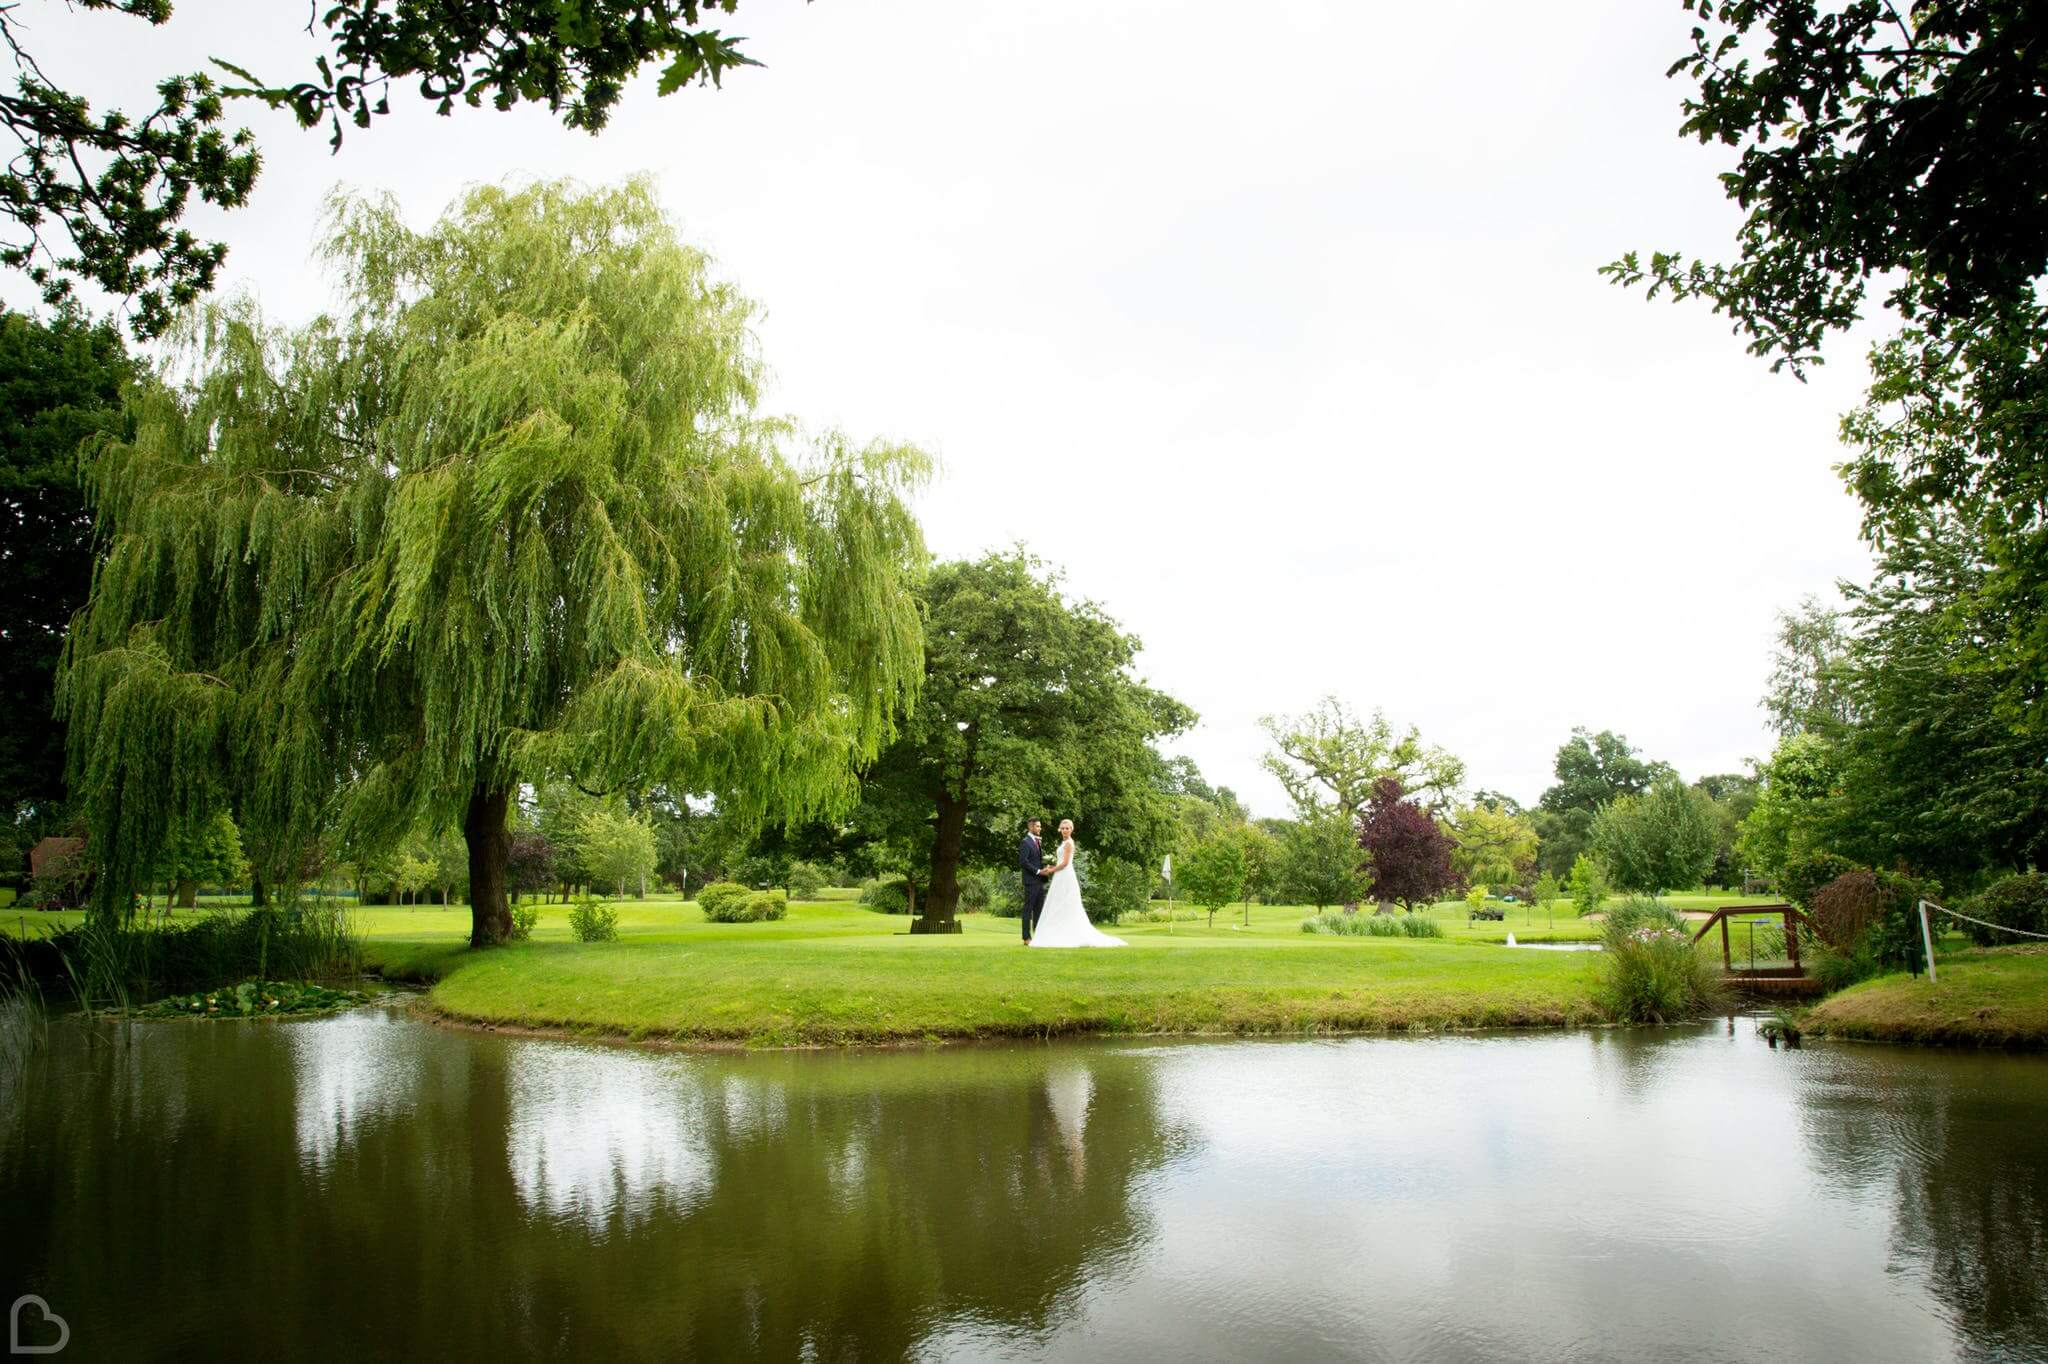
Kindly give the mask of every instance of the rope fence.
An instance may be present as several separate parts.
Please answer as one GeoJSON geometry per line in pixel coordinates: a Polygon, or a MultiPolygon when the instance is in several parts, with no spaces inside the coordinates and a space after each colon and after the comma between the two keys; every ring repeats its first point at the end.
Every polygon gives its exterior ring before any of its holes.
{"type": "Polygon", "coordinates": [[[2048,934],[1994,923],[1959,912],[1923,898],[1918,903],[1926,959],[1930,983],[1938,983],[1928,911],[1932,909],[1960,920],[1987,928],[2028,938],[2048,940],[2048,934]]]}

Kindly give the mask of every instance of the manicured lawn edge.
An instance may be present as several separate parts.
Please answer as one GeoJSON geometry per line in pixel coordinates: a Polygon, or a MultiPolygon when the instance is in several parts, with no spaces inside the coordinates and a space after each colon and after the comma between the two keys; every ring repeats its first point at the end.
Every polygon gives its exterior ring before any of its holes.
{"type": "Polygon", "coordinates": [[[1493,1006],[1442,1013],[1364,1002],[1351,1009],[1291,1010],[1281,1001],[1241,1000],[1219,993],[1210,1000],[1215,1021],[1179,1023],[1135,1011],[969,1024],[840,1027],[820,1022],[763,1019],[759,1027],[658,1030],[588,1021],[482,1014],[445,1005],[430,993],[415,1007],[440,1026],[521,1036],[620,1042],[679,1049],[819,1049],[904,1046],[1089,1037],[1322,1037],[1460,1033],[1508,1030],[1560,1030],[1611,1025],[1609,1020],[1588,1002],[1583,1009],[1525,1009],[1493,1006]]]}
{"type": "Polygon", "coordinates": [[[1908,1044],[2024,1050],[2048,1050],[2048,948],[2013,948],[1961,953],[1937,959],[1939,983],[1898,973],[1860,983],[1825,999],[1805,1013],[1800,1024],[1811,1036],[1908,1044]]]}

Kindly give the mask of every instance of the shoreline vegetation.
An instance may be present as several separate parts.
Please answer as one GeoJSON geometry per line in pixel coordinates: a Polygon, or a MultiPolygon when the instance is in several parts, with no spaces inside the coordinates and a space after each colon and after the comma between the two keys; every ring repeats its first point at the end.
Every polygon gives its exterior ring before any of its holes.
{"type": "MultiPolygon", "coordinates": [[[[790,903],[787,920],[737,924],[709,922],[695,902],[668,898],[608,901],[620,913],[617,942],[576,943],[565,904],[540,905],[531,941],[480,951],[469,948],[467,907],[370,907],[351,911],[367,973],[423,989],[418,1008],[442,1025],[512,1033],[702,1049],[871,1047],[1089,1036],[1327,1036],[1604,1026],[1616,1021],[1601,1001],[1600,953],[1507,951],[1509,933],[1522,945],[1597,940],[1601,920],[1511,906],[1506,921],[1470,921],[1457,901],[1421,912],[1438,924],[1442,937],[1376,937],[1303,933],[1313,907],[1255,905],[1167,923],[1125,922],[1116,928],[1132,945],[1122,951],[1035,953],[1022,948],[1015,919],[967,914],[961,935],[909,935],[905,916],[877,913],[828,890],[824,899],[790,903]]],[[[1898,974],[1870,980],[1822,1000],[1799,1016],[1807,1037],[2020,1049],[2048,1049],[2048,949],[1965,950],[1959,938],[1939,957],[1940,985],[1898,974]]],[[[1687,912],[1744,901],[1735,896],[1674,895],[1666,901],[1687,912]]],[[[60,917],[8,915],[7,933],[60,917]]]]}

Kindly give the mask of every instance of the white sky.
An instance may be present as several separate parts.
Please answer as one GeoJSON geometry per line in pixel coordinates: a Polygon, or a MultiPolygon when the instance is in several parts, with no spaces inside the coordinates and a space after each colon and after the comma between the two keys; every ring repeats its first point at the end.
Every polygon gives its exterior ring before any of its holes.
{"type": "MultiPolygon", "coordinates": [[[[685,234],[766,311],[759,330],[774,379],[768,405],[814,427],[911,440],[938,454],[946,472],[922,507],[933,549],[957,557],[1023,541],[1145,640],[1142,671],[1204,717],[1179,747],[1263,814],[1285,812],[1284,796],[1260,770],[1260,714],[1304,709],[1325,691],[1387,714],[1466,758],[1473,782],[1533,801],[1572,725],[1614,729],[1689,776],[1736,768],[1769,749],[1758,707],[1776,610],[1866,571],[1853,502],[1835,478],[1836,423],[1863,383],[1862,344],[1842,343],[1809,385],[1770,372],[1703,306],[1648,305],[1594,274],[1630,246],[1726,254],[1736,219],[1714,179],[1726,155],[1676,138],[1681,86],[1662,77],[1690,27],[1678,1],[1584,0],[1539,11],[1503,0],[1262,5],[1140,0],[1082,7],[924,0],[750,0],[718,23],[768,66],[663,100],[642,80],[599,138],[562,129],[542,111],[433,113],[413,97],[331,157],[324,136],[252,107],[266,168],[248,208],[194,222],[232,245],[224,282],[256,291],[273,318],[300,320],[327,297],[306,255],[323,193],[336,182],[391,190],[423,225],[468,184],[507,177],[654,173],[685,234]]],[[[185,0],[167,30],[35,0],[23,9],[45,70],[104,102],[140,107],[153,80],[221,55],[279,82],[310,68],[302,2],[185,0]]]]}

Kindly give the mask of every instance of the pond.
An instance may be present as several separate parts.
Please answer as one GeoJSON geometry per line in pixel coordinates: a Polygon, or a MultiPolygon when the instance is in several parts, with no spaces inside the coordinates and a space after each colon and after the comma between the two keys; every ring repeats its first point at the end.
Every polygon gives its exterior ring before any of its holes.
{"type": "Polygon", "coordinates": [[[681,1054],[455,1032],[376,1006],[325,1020],[247,1024],[53,1024],[48,1048],[6,1090],[0,1145],[0,1292],[40,1294],[71,1331],[67,1359],[189,1356],[523,1358],[1133,1358],[2028,1359],[2048,1354],[2048,1061],[1854,1046],[1770,1051],[1747,1019],[1690,1029],[1330,1041],[1077,1043],[865,1053],[681,1054]]]}

